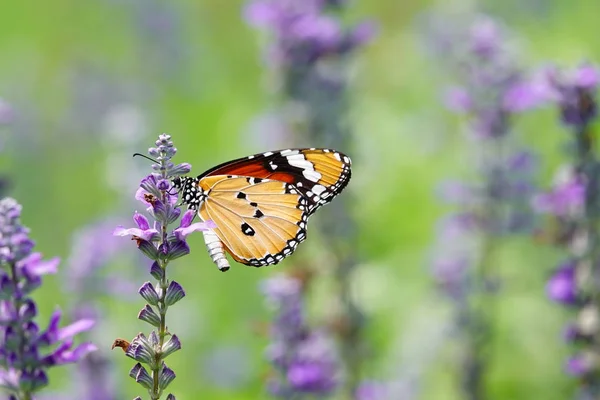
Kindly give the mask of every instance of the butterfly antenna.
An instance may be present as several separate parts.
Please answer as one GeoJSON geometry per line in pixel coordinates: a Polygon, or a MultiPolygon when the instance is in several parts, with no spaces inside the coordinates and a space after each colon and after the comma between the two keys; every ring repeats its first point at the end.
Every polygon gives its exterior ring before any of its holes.
{"type": "Polygon", "coordinates": [[[140,156],[149,160],[153,162],[158,164],[158,161],[151,158],[143,154],[139,153],[135,153],[134,152],[133,157],[138,156],[140,156]]]}

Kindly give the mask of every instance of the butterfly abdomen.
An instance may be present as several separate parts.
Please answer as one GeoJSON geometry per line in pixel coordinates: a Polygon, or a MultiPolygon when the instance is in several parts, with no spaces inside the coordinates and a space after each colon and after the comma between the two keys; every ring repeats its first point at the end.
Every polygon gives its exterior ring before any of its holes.
{"type": "Polygon", "coordinates": [[[214,231],[204,231],[203,234],[205,243],[209,254],[212,260],[217,266],[219,270],[224,272],[230,269],[230,265],[225,255],[222,241],[219,238],[214,231]]]}

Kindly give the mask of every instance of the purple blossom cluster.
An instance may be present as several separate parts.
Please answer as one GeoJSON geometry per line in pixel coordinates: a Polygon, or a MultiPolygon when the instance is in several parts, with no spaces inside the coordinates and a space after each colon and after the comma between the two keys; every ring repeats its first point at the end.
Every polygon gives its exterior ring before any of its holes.
{"type": "Polygon", "coordinates": [[[463,40],[457,41],[462,47],[455,55],[459,79],[464,83],[446,92],[446,105],[450,110],[467,116],[469,132],[474,135],[476,152],[472,162],[477,173],[476,180],[470,182],[448,181],[440,186],[437,196],[460,209],[441,220],[439,227],[439,238],[433,262],[433,274],[443,291],[455,298],[467,295],[473,289],[472,275],[480,259],[481,237],[491,240],[504,235],[530,231],[533,227],[530,199],[534,192],[533,183],[536,170],[536,161],[530,152],[516,148],[509,137],[511,120],[515,114],[536,106],[543,100],[541,85],[537,80],[527,79],[516,65],[506,44],[506,36],[499,25],[489,17],[481,16],[474,21],[463,40]]]}
{"type": "Polygon", "coordinates": [[[494,254],[504,236],[532,231],[533,227],[533,214],[529,200],[534,193],[533,183],[536,170],[536,160],[530,153],[517,147],[511,133],[514,116],[539,105],[545,98],[545,91],[537,79],[529,78],[518,67],[505,28],[487,16],[477,16],[466,31],[456,31],[454,36],[444,36],[438,40],[446,44],[445,54],[450,62],[455,64],[459,84],[445,93],[445,102],[448,110],[465,116],[470,138],[475,151],[470,165],[475,173],[473,181],[444,183],[437,195],[458,208],[455,212],[445,217],[440,223],[432,264],[432,274],[442,294],[451,299],[454,306],[457,329],[462,339],[461,352],[462,390],[468,398],[485,398],[482,378],[488,363],[482,350],[488,340],[490,315],[488,311],[482,311],[483,305],[493,302],[499,284],[494,265],[494,254]]]}
{"type": "MultiPolygon", "coordinates": [[[[138,318],[156,328],[147,336],[141,332],[130,342],[123,339],[116,339],[113,347],[121,347],[127,356],[138,361],[128,374],[147,390],[152,400],[159,400],[164,391],[175,378],[175,373],[163,362],[168,356],[181,348],[181,344],[177,336],[167,330],[166,319],[167,310],[185,296],[185,292],[180,284],[175,281],[167,279],[167,266],[171,261],[186,255],[191,252],[185,238],[192,232],[210,229],[213,225],[201,222],[193,224],[195,210],[189,210],[182,216],[179,227],[169,232],[169,226],[179,219],[182,210],[177,206],[177,193],[172,191],[171,179],[186,174],[191,170],[191,166],[186,163],[175,165],[171,160],[177,151],[169,135],[161,134],[156,142],[156,147],[150,148],[148,153],[157,162],[152,166],[155,172],[143,179],[134,197],[146,206],[146,211],[153,219],[152,224],[144,214],[135,212],[133,218],[138,227],[132,228],[117,227],[113,234],[117,236],[131,236],[140,251],[153,262],[149,273],[158,281],[156,286],[149,282],[143,283],[138,292],[147,303],[138,314],[138,318]],[[148,366],[149,372],[144,365],[148,366]]],[[[174,395],[168,394],[167,400],[175,400],[174,395]]]]}
{"type": "Polygon", "coordinates": [[[541,213],[552,216],[556,222],[550,236],[556,245],[563,248],[567,255],[548,280],[546,287],[547,294],[550,299],[575,311],[575,319],[566,326],[564,338],[569,342],[577,345],[578,351],[566,361],[565,369],[567,373],[581,378],[581,398],[597,398],[600,394],[600,382],[598,378],[600,354],[594,344],[600,340],[600,312],[596,301],[600,288],[597,277],[600,272],[600,257],[596,249],[600,238],[598,223],[600,219],[600,162],[594,144],[592,124],[597,112],[597,100],[596,91],[600,83],[600,71],[594,66],[584,64],[572,70],[547,69],[545,73],[552,98],[559,110],[562,123],[570,131],[568,139],[569,162],[558,170],[553,187],[547,192],[538,194],[533,200],[534,207],[541,213]]]}
{"type": "Polygon", "coordinates": [[[328,11],[342,7],[341,2],[326,0],[308,0],[299,2],[294,0],[252,0],[245,9],[245,17],[249,24],[255,27],[269,31],[275,38],[272,46],[269,50],[269,61],[277,66],[285,68],[295,68],[309,65],[326,56],[345,54],[371,40],[375,32],[375,25],[371,22],[364,22],[346,30],[337,18],[328,11]]]}
{"type": "Polygon", "coordinates": [[[303,287],[301,280],[285,275],[278,275],[262,282],[261,289],[269,305],[275,308],[275,317],[271,329],[272,342],[267,349],[266,354],[276,371],[270,380],[268,385],[270,393],[277,398],[286,399],[310,397],[323,397],[332,394],[339,385],[339,362],[335,345],[333,341],[325,331],[312,329],[306,321],[303,287]]]}
{"type": "Polygon", "coordinates": [[[57,258],[43,261],[41,253],[34,252],[34,243],[29,237],[29,230],[21,224],[20,219],[22,208],[13,198],[5,198],[0,201],[0,342],[0,385],[9,395],[8,399],[19,400],[31,400],[33,395],[48,384],[47,370],[51,367],[80,361],[83,357],[96,349],[92,343],[84,343],[74,346],[74,336],[89,329],[95,324],[92,319],[80,319],[65,327],[60,327],[61,313],[58,309],[54,312],[46,329],[42,331],[36,321],[37,313],[37,305],[31,296],[33,291],[41,286],[43,275],[56,273],[59,262],[57,258]]]}
{"type": "Polygon", "coordinates": [[[448,88],[444,95],[444,101],[448,109],[455,112],[468,115],[470,131],[478,138],[494,138],[507,135],[510,131],[510,115],[527,111],[538,106],[548,99],[547,86],[536,77],[527,77],[517,66],[514,53],[509,42],[506,31],[498,22],[487,16],[479,16],[473,22],[467,32],[461,32],[459,39],[451,48],[458,48],[453,55],[462,84],[448,88]]]}

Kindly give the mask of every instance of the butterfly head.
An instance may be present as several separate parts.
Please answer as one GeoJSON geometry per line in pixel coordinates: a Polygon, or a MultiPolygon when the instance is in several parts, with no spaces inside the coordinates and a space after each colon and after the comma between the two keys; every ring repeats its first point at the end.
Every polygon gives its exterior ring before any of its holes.
{"type": "Polygon", "coordinates": [[[205,199],[205,195],[203,190],[198,184],[199,180],[197,178],[187,177],[177,177],[171,181],[173,188],[175,188],[180,195],[181,204],[186,204],[189,209],[198,209],[201,204],[205,199]]]}

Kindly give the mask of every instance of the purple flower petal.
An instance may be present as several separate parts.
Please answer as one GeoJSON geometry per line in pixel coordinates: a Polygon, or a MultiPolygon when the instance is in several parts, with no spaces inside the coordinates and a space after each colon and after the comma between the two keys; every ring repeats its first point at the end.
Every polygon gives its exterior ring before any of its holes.
{"type": "Polygon", "coordinates": [[[168,190],[170,186],[170,182],[169,181],[164,179],[160,179],[157,184],[157,188],[162,191],[166,191],[168,190]]]}
{"type": "Polygon", "coordinates": [[[587,64],[581,66],[575,71],[573,79],[575,84],[576,85],[581,88],[588,89],[593,89],[599,85],[600,79],[600,73],[597,68],[591,65],[587,64]]]}
{"type": "Polygon", "coordinates": [[[95,325],[95,321],[91,319],[81,319],[71,324],[59,329],[58,334],[58,340],[61,341],[72,338],[74,336],[82,332],[87,331],[95,325]]]}
{"type": "Polygon", "coordinates": [[[552,277],[547,281],[546,290],[547,294],[550,299],[556,302],[569,305],[571,304],[575,304],[577,300],[577,290],[575,278],[576,270],[575,265],[571,261],[559,267],[552,277]]]}
{"type": "Polygon", "coordinates": [[[141,230],[148,230],[150,227],[148,219],[144,216],[145,215],[139,214],[136,210],[133,217],[134,221],[141,230]]]}
{"type": "Polygon", "coordinates": [[[141,239],[145,241],[152,241],[158,237],[158,230],[154,229],[143,230],[138,228],[131,228],[127,229],[122,226],[117,226],[113,232],[113,236],[132,236],[141,239]]]}
{"type": "Polygon", "coordinates": [[[184,213],[184,214],[180,222],[180,228],[186,228],[190,226],[197,212],[196,210],[190,209],[184,213]]]}
{"type": "Polygon", "coordinates": [[[569,375],[579,377],[584,375],[591,371],[591,365],[590,360],[586,358],[583,354],[573,356],[567,360],[565,367],[566,371],[569,375]]]}
{"type": "Polygon", "coordinates": [[[520,81],[508,88],[503,97],[503,108],[511,112],[522,112],[536,107],[548,99],[544,95],[543,90],[533,82],[524,81],[520,81]]]}
{"type": "Polygon", "coordinates": [[[213,221],[209,220],[209,221],[195,223],[190,225],[187,227],[176,228],[173,232],[179,240],[184,240],[187,236],[193,232],[198,231],[207,231],[213,229],[217,227],[213,221]]]}
{"type": "Polygon", "coordinates": [[[140,201],[146,205],[150,207],[151,207],[151,204],[145,198],[147,194],[149,194],[150,193],[142,188],[138,188],[135,194],[135,199],[140,201]]]}
{"type": "Polygon", "coordinates": [[[50,366],[58,365],[62,365],[70,363],[76,363],[88,354],[97,350],[97,347],[91,343],[87,342],[78,345],[75,349],[71,350],[72,342],[69,341],[62,344],[51,354],[47,356],[42,360],[43,364],[50,366]]]}
{"type": "Polygon", "coordinates": [[[25,269],[25,273],[32,277],[35,276],[40,276],[48,274],[54,274],[58,272],[58,266],[60,262],[60,258],[54,258],[49,260],[43,261],[41,253],[33,253],[28,256],[24,258],[17,263],[18,267],[25,269]]]}
{"type": "Polygon", "coordinates": [[[585,201],[586,189],[585,185],[577,179],[571,179],[571,180],[560,184],[554,188],[551,192],[539,194],[534,197],[532,201],[532,205],[535,210],[541,213],[548,213],[560,216],[566,216],[575,213],[583,207],[585,201]]]}
{"type": "Polygon", "coordinates": [[[5,369],[0,367],[0,385],[5,386],[10,388],[19,389],[19,383],[20,373],[16,369],[12,368],[5,369]]]}

